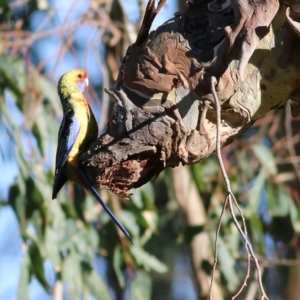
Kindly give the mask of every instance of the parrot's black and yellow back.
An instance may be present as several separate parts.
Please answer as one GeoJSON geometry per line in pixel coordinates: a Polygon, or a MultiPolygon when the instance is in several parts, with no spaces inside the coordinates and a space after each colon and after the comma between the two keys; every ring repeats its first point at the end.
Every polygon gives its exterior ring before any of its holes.
{"type": "Polygon", "coordinates": [[[83,94],[84,89],[88,84],[87,73],[83,70],[77,69],[68,72],[62,75],[58,83],[58,92],[63,109],[63,118],[58,135],[58,143],[56,157],[56,162],[53,188],[52,199],[56,199],[58,193],[65,183],[70,180],[80,185],[91,192],[104,209],[110,216],[127,238],[134,244],[128,232],[110,210],[97,191],[93,186],[88,178],[80,167],[78,159],[81,151],[82,151],[98,138],[98,125],[91,109],[83,94]]]}
{"type": "Polygon", "coordinates": [[[84,89],[88,84],[87,74],[84,70],[76,69],[62,75],[58,83],[58,92],[63,109],[63,119],[59,130],[54,183],[53,188],[53,193],[52,198],[55,199],[57,194],[65,183],[69,179],[85,187],[84,181],[82,183],[81,177],[76,171],[78,163],[78,154],[83,150],[92,142],[97,139],[98,133],[98,125],[91,109],[83,94],[84,89]]]}

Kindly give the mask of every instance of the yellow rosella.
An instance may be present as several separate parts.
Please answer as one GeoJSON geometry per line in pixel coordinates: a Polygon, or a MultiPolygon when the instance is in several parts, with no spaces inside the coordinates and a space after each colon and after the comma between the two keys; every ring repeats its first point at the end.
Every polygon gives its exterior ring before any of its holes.
{"type": "Polygon", "coordinates": [[[84,70],[76,69],[68,72],[62,75],[58,83],[58,92],[63,109],[63,119],[59,130],[55,172],[52,199],[56,198],[59,191],[68,179],[80,185],[91,192],[104,209],[110,216],[116,224],[129,240],[133,243],[132,239],[127,231],[123,226],[116,218],[107,206],[82,170],[78,164],[78,159],[80,151],[84,150],[91,142],[96,140],[98,135],[98,128],[96,120],[90,107],[83,94],[84,89],[88,84],[87,74],[84,70]]]}

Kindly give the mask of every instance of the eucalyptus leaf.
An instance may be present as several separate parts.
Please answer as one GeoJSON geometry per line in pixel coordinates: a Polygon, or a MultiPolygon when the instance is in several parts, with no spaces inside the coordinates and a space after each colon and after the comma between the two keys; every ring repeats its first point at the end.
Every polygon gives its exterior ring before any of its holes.
{"type": "Polygon", "coordinates": [[[88,225],[84,225],[84,227],[77,229],[76,235],[74,235],[74,246],[78,254],[82,260],[89,261],[94,258],[99,239],[95,229],[92,226],[88,225]]]}
{"type": "Polygon", "coordinates": [[[123,210],[123,211],[117,213],[117,216],[120,221],[125,227],[128,230],[134,235],[132,236],[137,236],[139,233],[139,227],[136,221],[134,214],[128,211],[123,210]]]}
{"type": "Polygon", "coordinates": [[[89,271],[87,270],[83,272],[83,281],[86,286],[87,286],[90,293],[92,295],[97,299],[102,300],[113,300],[112,296],[110,294],[106,285],[105,284],[96,272],[93,269],[89,271]]]}
{"type": "Polygon", "coordinates": [[[125,281],[124,276],[122,272],[122,266],[123,264],[121,256],[121,250],[119,246],[116,246],[114,250],[113,257],[113,264],[114,270],[116,274],[120,287],[124,288],[125,286],[125,281]]]}
{"type": "Polygon", "coordinates": [[[262,144],[254,144],[252,147],[254,153],[258,159],[265,170],[266,170],[269,175],[274,176],[277,174],[277,169],[275,159],[271,149],[262,144]]]}
{"type": "Polygon", "coordinates": [[[206,161],[201,167],[201,174],[202,174],[201,178],[204,180],[208,180],[210,177],[211,176],[217,174],[219,171],[219,166],[217,162],[216,158],[212,157],[209,157],[206,161]]]}
{"type": "Polygon", "coordinates": [[[74,243],[75,243],[79,240],[78,235],[78,229],[76,223],[76,221],[77,220],[68,218],[69,219],[66,219],[65,227],[63,233],[62,239],[60,245],[61,252],[72,247],[74,243]]]}
{"type": "Polygon", "coordinates": [[[29,271],[30,263],[29,258],[27,253],[24,253],[23,257],[22,258],[20,269],[20,273],[18,286],[17,295],[17,300],[26,300],[28,299],[29,291],[29,285],[28,287],[29,279],[29,271]]]}
{"type": "Polygon", "coordinates": [[[150,271],[151,270],[155,271],[159,273],[163,273],[167,272],[167,266],[161,262],[154,256],[148,253],[144,250],[142,248],[131,246],[130,249],[131,254],[132,254],[136,261],[138,265],[144,267],[146,271],[150,271]]]}
{"type": "Polygon", "coordinates": [[[146,300],[150,300],[151,298],[151,288],[152,286],[150,276],[145,272],[141,271],[137,271],[136,275],[130,286],[130,300],[142,300],[140,299],[146,300]]]}
{"type": "Polygon", "coordinates": [[[14,183],[9,189],[8,200],[14,211],[22,227],[22,231],[26,229],[26,225],[24,222],[24,217],[25,201],[25,197],[22,195],[19,187],[18,184],[14,183]]]}
{"type": "Polygon", "coordinates": [[[155,196],[153,186],[151,182],[149,182],[141,187],[140,186],[140,190],[144,204],[144,206],[146,209],[153,208],[154,200],[155,196]]]}
{"type": "Polygon", "coordinates": [[[235,269],[235,260],[232,255],[228,250],[227,246],[226,245],[221,237],[219,237],[218,255],[218,259],[221,271],[226,280],[228,289],[232,292],[235,291],[238,286],[240,282],[239,276],[238,275],[235,269]]]}
{"type": "Polygon", "coordinates": [[[264,242],[263,237],[264,239],[263,233],[264,235],[263,228],[263,224],[262,224],[260,216],[254,213],[251,216],[249,219],[250,223],[250,227],[252,239],[254,246],[255,250],[256,248],[256,253],[264,254],[264,242]]]}
{"type": "Polygon", "coordinates": [[[262,169],[259,174],[252,180],[251,186],[248,192],[249,205],[248,206],[244,211],[248,218],[249,217],[250,217],[254,210],[256,213],[259,203],[260,199],[263,189],[265,189],[266,175],[266,174],[262,169]]]}
{"type": "Polygon", "coordinates": [[[268,197],[270,205],[269,206],[269,213],[271,216],[282,217],[286,216],[289,214],[290,208],[290,201],[292,201],[291,197],[290,196],[286,190],[284,186],[280,185],[276,186],[271,185],[270,188],[273,192],[273,197],[268,197]],[[272,202],[270,201],[273,200],[272,202]]]}
{"type": "Polygon", "coordinates": [[[59,205],[58,201],[52,201],[50,205],[50,210],[49,217],[51,218],[52,222],[52,228],[56,233],[58,239],[58,243],[61,244],[65,238],[64,231],[66,227],[66,219],[64,214],[62,210],[60,205],[59,205]]]}
{"type": "Polygon", "coordinates": [[[193,178],[199,191],[204,190],[205,190],[205,186],[204,181],[202,175],[202,165],[198,164],[194,164],[196,165],[192,165],[190,169],[193,178]]]}
{"type": "Polygon", "coordinates": [[[61,271],[61,266],[62,260],[59,249],[58,242],[58,238],[57,234],[52,228],[48,227],[47,227],[45,231],[45,245],[47,253],[47,255],[50,259],[53,265],[55,272],[57,272],[61,271]]]}
{"type": "Polygon", "coordinates": [[[24,154],[22,147],[18,144],[17,145],[15,151],[15,156],[18,166],[19,170],[19,174],[23,177],[21,178],[28,178],[30,174],[30,169],[28,165],[28,161],[25,159],[24,154]]]}
{"type": "Polygon", "coordinates": [[[38,117],[37,117],[36,121],[32,128],[32,133],[36,140],[38,148],[41,154],[42,155],[46,154],[45,153],[46,146],[47,136],[46,137],[47,132],[45,128],[45,123],[40,121],[38,117]],[[38,125],[37,123],[38,121],[38,125]]]}
{"type": "Polygon", "coordinates": [[[32,240],[31,241],[29,245],[28,250],[28,251],[31,263],[31,268],[32,266],[33,273],[44,288],[48,291],[50,290],[48,283],[45,276],[44,263],[44,259],[37,244],[32,240]]]}
{"type": "Polygon", "coordinates": [[[140,209],[143,207],[142,194],[140,190],[141,189],[137,189],[137,191],[131,195],[130,200],[134,205],[140,209]]]}
{"type": "Polygon", "coordinates": [[[78,299],[80,296],[82,288],[82,281],[81,270],[80,261],[78,257],[73,249],[70,249],[69,253],[65,256],[63,261],[62,268],[62,277],[64,284],[65,282],[66,291],[68,295],[71,299],[78,299]]]}
{"type": "Polygon", "coordinates": [[[24,73],[23,61],[16,56],[7,55],[5,54],[1,54],[0,57],[0,70],[1,70],[13,77],[11,78],[17,79],[19,74],[24,74],[25,72],[24,73]]]}

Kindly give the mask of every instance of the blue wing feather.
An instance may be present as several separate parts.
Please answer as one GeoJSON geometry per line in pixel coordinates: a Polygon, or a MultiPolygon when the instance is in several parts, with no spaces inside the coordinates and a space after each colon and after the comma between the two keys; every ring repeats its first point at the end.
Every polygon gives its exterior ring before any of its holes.
{"type": "Polygon", "coordinates": [[[66,159],[72,148],[75,142],[80,131],[80,123],[74,116],[74,112],[73,110],[69,110],[65,115],[59,130],[58,139],[58,145],[56,159],[56,169],[65,164],[66,159]]]}
{"type": "Polygon", "coordinates": [[[64,116],[59,130],[58,139],[58,143],[56,157],[56,162],[54,182],[52,199],[55,199],[57,194],[61,188],[65,183],[67,181],[67,177],[63,173],[62,171],[68,156],[75,142],[80,131],[80,122],[75,118],[73,110],[69,110],[64,116]]]}

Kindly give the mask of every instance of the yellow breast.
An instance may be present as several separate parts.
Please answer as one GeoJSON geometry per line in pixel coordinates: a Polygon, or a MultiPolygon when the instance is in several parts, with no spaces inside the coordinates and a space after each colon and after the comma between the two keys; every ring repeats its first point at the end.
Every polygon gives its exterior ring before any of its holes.
{"type": "Polygon", "coordinates": [[[79,152],[89,145],[92,141],[96,140],[98,133],[98,126],[94,116],[86,100],[80,97],[73,100],[73,106],[75,114],[74,115],[81,125],[79,133],[73,146],[71,151],[68,156],[67,160],[70,164],[77,165],[77,157],[79,152]]]}

